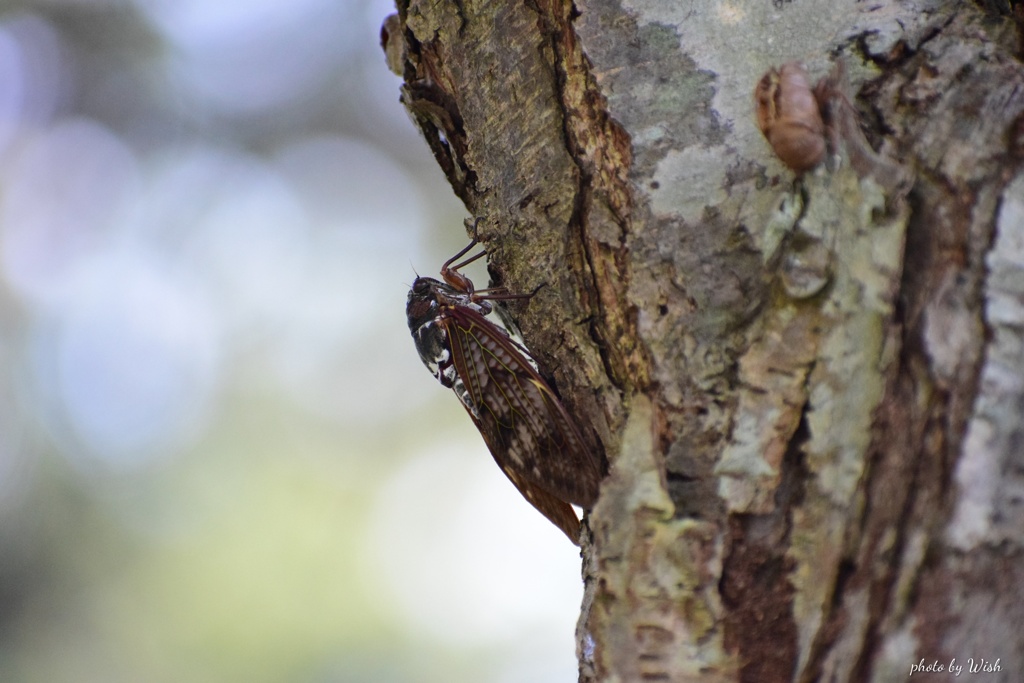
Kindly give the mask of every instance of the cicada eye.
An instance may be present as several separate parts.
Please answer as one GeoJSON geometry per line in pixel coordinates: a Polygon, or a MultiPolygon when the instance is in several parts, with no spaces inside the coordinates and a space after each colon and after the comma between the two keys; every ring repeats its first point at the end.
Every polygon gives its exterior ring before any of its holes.
{"type": "Polygon", "coordinates": [[[424,295],[430,292],[430,285],[429,281],[424,278],[418,278],[413,282],[412,290],[415,294],[420,295],[424,295]]]}

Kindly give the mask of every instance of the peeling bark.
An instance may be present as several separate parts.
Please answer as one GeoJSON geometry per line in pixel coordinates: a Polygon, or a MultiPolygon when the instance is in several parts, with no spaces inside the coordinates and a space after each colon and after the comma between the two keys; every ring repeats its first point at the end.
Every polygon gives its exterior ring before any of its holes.
{"type": "Polygon", "coordinates": [[[1017,681],[1024,670],[1024,418],[1024,72],[1020,60],[1020,16],[999,15],[996,5],[931,1],[687,3],[537,0],[519,4],[403,0],[383,31],[389,64],[405,78],[402,98],[457,193],[480,223],[494,281],[523,292],[547,284],[518,314],[526,341],[592,442],[613,463],[584,541],[585,598],[578,633],[581,681],[886,681],[907,679],[913,664],[1000,660],[986,680],[1017,681]],[[800,58],[816,78],[843,64],[849,76],[827,107],[838,144],[829,163],[797,179],[772,153],[756,125],[751,94],[769,67],[800,58]]]}

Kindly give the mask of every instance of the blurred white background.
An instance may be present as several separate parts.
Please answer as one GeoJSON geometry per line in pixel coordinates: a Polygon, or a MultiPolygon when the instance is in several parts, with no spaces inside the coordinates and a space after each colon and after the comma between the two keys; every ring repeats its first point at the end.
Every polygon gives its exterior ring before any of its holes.
{"type": "Polygon", "coordinates": [[[441,262],[465,244],[464,213],[398,101],[399,80],[387,71],[378,42],[380,23],[394,9],[384,0],[0,0],[0,680],[5,683],[232,682],[562,682],[576,679],[573,632],[581,593],[577,550],[513,490],[493,462],[458,401],[421,367],[406,326],[403,305],[415,269],[434,276],[441,262]]]}

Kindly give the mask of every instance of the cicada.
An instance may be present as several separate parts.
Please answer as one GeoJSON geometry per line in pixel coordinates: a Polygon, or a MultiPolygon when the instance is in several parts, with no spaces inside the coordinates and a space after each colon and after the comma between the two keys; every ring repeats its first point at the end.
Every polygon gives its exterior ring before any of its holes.
{"type": "Polygon", "coordinates": [[[443,282],[425,276],[414,279],[407,301],[407,319],[418,352],[424,364],[441,383],[454,391],[480,432],[495,461],[523,496],[578,545],[580,522],[571,504],[587,508],[594,506],[604,472],[603,461],[587,448],[579,430],[550,385],[541,377],[529,352],[502,328],[485,317],[493,312],[493,302],[528,298],[533,295],[511,294],[501,287],[475,291],[472,281],[458,270],[486,255],[484,250],[455,264],[477,244],[476,238],[469,245],[443,264],[440,272],[443,282]]]}

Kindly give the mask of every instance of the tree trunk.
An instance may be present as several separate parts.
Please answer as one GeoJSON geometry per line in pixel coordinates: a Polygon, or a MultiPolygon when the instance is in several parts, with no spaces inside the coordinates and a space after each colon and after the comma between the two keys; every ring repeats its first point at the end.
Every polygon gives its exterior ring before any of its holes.
{"type": "Polygon", "coordinates": [[[586,595],[578,630],[581,681],[903,681],[923,663],[944,677],[987,663],[985,681],[1019,681],[1024,674],[1024,92],[1019,25],[994,2],[778,0],[672,2],[403,0],[382,33],[391,66],[405,78],[402,98],[457,193],[480,224],[494,280],[520,293],[545,285],[530,302],[513,304],[527,343],[578,424],[612,464],[583,543],[586,595]],[[832,75],[824,109],[831,143],[827,162],[800,177],[780,162],[756,125],[753,90],[769,67],[801,59],[814,77],[832,75]]]}

